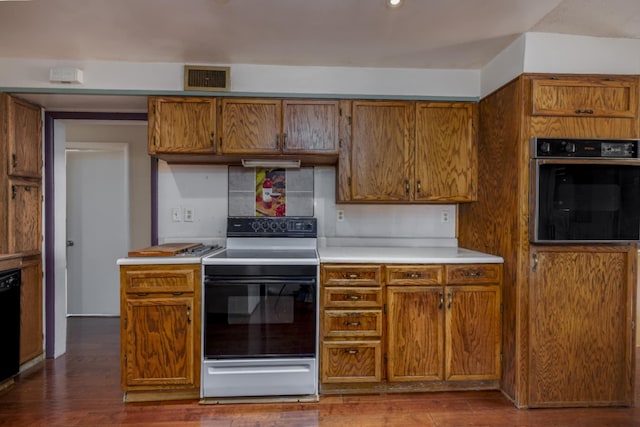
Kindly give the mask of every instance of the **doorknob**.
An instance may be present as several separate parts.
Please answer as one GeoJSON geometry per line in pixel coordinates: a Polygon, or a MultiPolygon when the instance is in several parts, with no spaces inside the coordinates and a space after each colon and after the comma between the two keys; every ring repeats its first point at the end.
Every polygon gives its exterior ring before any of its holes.
{"type": "Polygon", "coordinates": [[[69,247],[74,246],[75,243],[73,242],[75,241],[69,240],[66,241],[66,246],[69,247]]]}

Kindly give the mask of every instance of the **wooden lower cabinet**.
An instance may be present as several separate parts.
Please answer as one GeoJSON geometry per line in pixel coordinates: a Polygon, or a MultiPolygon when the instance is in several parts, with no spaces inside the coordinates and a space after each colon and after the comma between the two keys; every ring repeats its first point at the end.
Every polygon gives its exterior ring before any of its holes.
{"type": "Polygon", "coordinates": [[[322,295],[321,362],[322,392],[357,390],[400,390],[497,389],[501,370],[501,297],[502,266],[498,264],[420,265],[375,265],[323,264],[321,268],[322,295]],[[381,310],[373,308],[373,298],[328,298],[338,293],[360,297],[364,291],[364,296],[380,292],[381,310]],[[365,277],[363,269],[373,273],[364,286],[355,281],[351,288],[343,279],[360,274],[357,278],[365,277]],[[369,287],[377,281],[379,287],[369,287]]]}
{"type": "Polygon", "coordinates": [[[634,362],[635,358],[634,335],[634,313],[636,278],[635,266],[637,254],[636,246],[532,246],[532,263],[529,310],[530,333],[529,358],[529,407],[633,405],[634,400],[634,362]]]}
{"type": "Polygon", "coordinates": [[[40,254],[35,256],[27,257],[22,260],[20,299],[20,364],[25,363],[43,354],[43,300],[42,277],[42,262],[40,254]]]}
{"type": "Polygon", "coordinates": [[[145,265],[121,266],[120,272],[121,290],[121,388],[135,401],[136,394],[144,396],[139,400],[159,400],[165,398],[175,398],[181,391],[185,397],[197,397],[200,379],[200,264],[196,265],[145,265]]]}

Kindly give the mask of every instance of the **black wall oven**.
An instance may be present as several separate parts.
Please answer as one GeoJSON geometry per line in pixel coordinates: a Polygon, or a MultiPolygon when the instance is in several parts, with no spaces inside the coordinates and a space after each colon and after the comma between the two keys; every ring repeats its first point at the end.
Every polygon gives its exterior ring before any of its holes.
{"type": "Polygon", "coordinates": [[[535,138],[532,142],[531,179],[530,241],[538,243],[594,243],[639,241],[640,237],[640,163],[637,140],[604,140],[535,138]]]}

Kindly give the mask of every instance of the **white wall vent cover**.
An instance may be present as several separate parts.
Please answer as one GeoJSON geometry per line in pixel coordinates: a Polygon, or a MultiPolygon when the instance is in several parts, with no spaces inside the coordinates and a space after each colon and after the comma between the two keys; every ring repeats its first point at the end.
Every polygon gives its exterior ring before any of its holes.
{"type": "Polygon", "coordinates": [[[199,66],[185,65],[184,70],[184,91],[228,91],[230,87],[230,67],[219,67],[199,66]]]}

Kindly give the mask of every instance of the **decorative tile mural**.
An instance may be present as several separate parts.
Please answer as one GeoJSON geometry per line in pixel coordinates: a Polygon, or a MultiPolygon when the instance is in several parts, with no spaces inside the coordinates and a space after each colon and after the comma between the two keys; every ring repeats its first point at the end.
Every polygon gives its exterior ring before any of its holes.
{"type": "Polygon", "coordinates": [[[312,167],[296,169],[282,169],[248,168],[237,166],[229,166],[228,188],[229,200],[228,212],[229,216],[304,216],[312,217],[314,213],[314,175],[312,167]]]}

